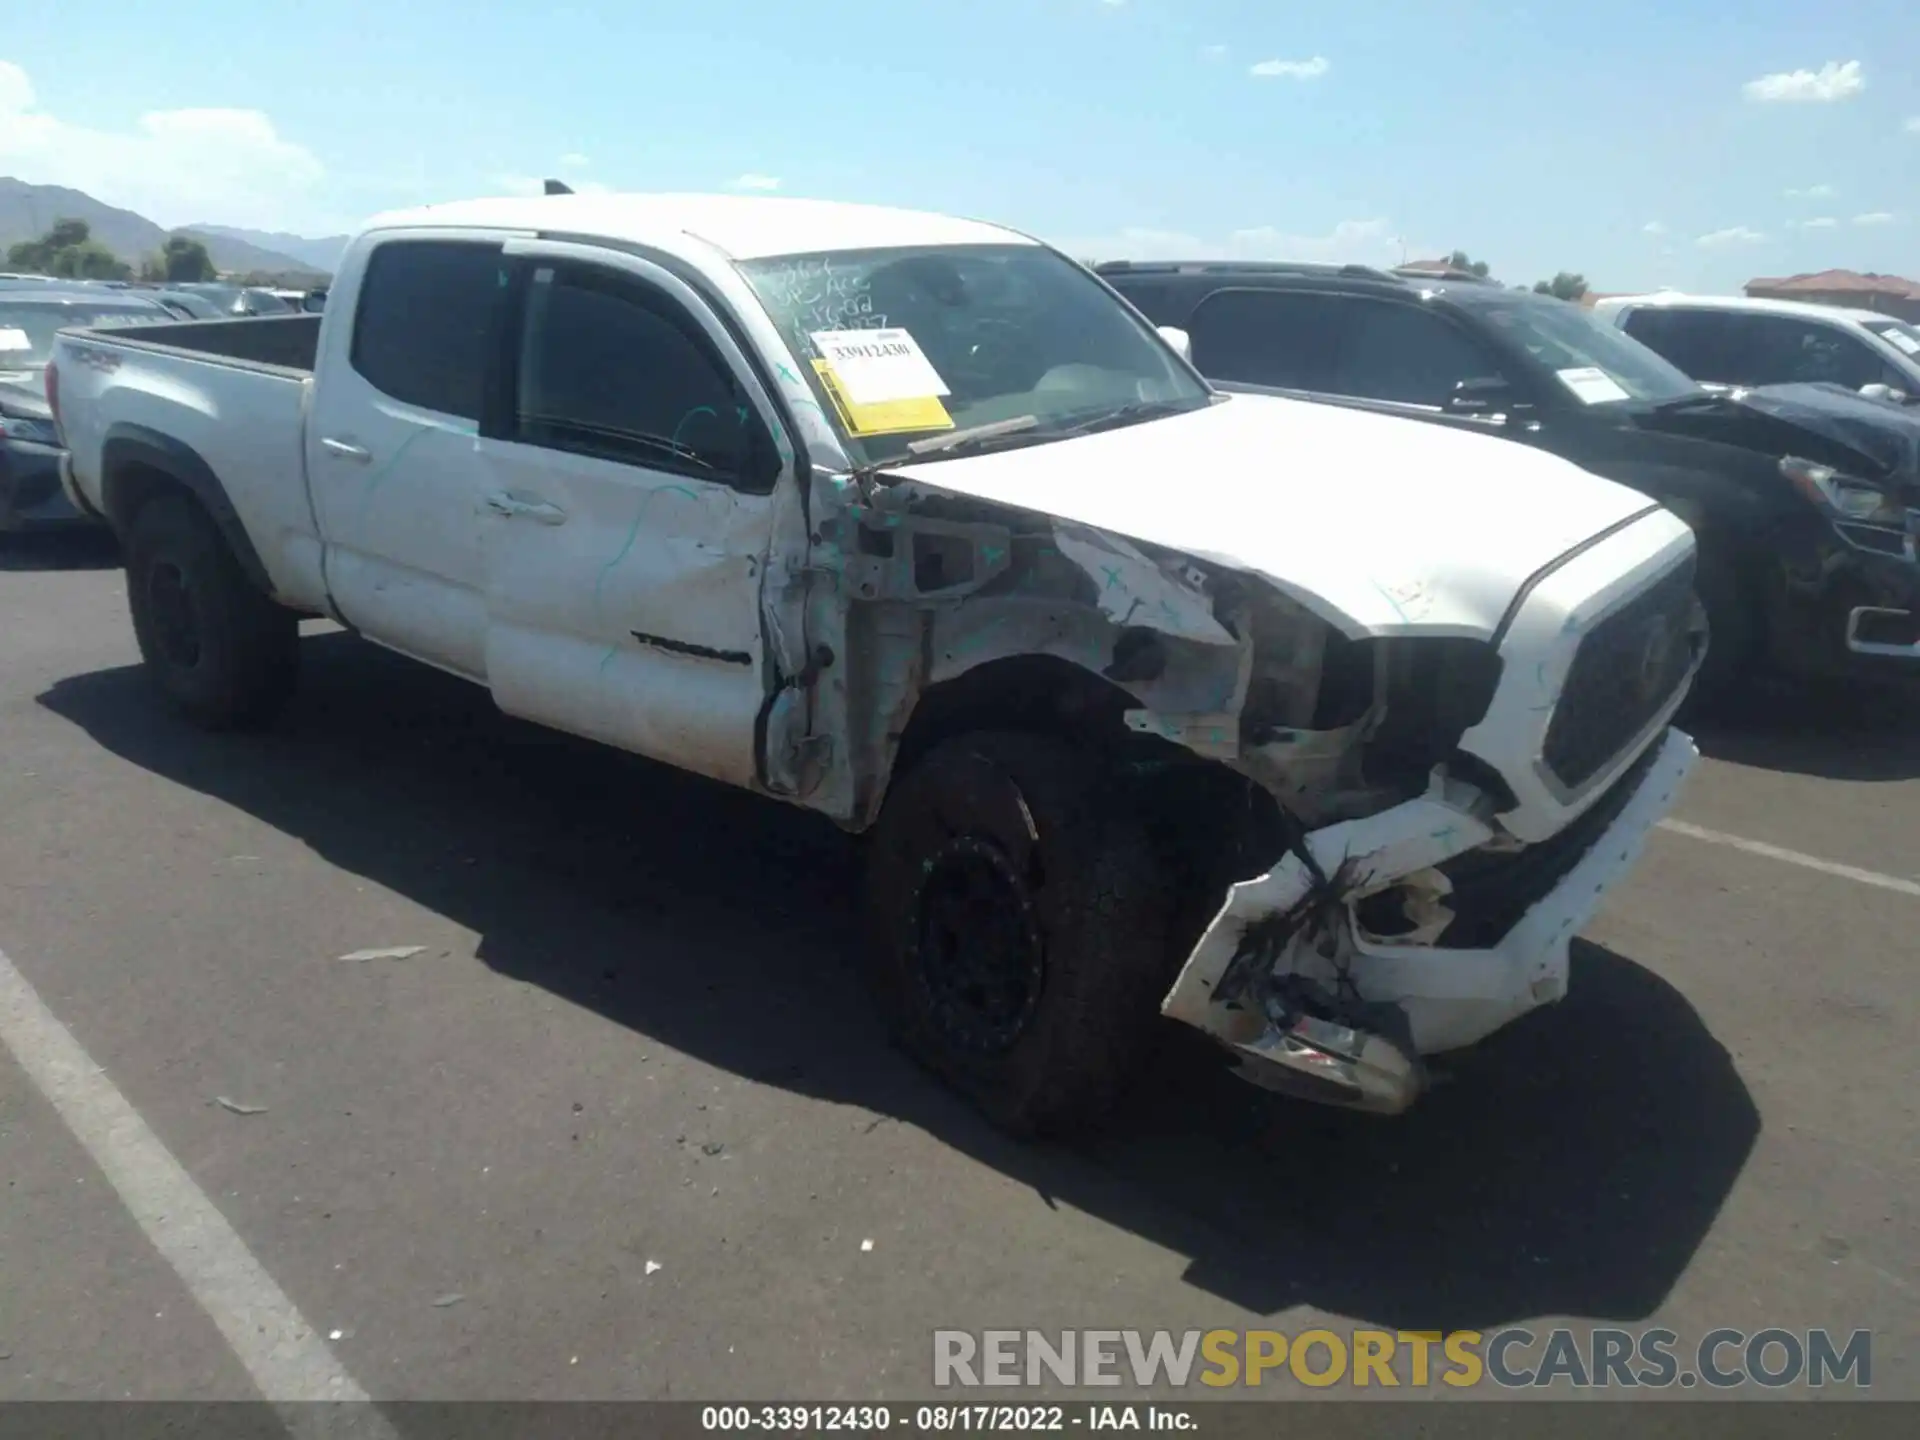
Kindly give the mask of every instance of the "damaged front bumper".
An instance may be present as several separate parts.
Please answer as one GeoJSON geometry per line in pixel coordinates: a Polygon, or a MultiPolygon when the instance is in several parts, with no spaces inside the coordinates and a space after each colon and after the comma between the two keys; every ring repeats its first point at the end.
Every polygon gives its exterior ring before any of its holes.
{"type": "MultiPolygon", "coordinates": [[[[1476,792],[1439,781],[1429,793],[1378,814],[1313,831],[1268,873],[1233,886],[1221,912],[1201,938],[1162,1006],[1163,1013],[1207,1032],[1234,1052],[1249,1080],[1306,1098],[1378,1113],[1396,1113],[1410,1106],[1427,1085],[1420,1057],[1471,1046],[1528,1011],[1565,996],[1571,941],[1610,887],[1630,870],[1650,829],[1666,814],[1698,755],[1690,736],[1669,728],[1613,789],[1560,835],[1510,852],[1518,876],[1534,850],[1551,866],[1544,885],[1535,863],[1527,893],[1540,892],[1494,940],[1485,918],[1453,914],[1447,903],[1457,888],[1447,866],[1487,847],[1499,852],[1504,837],[1469,808],[1476,792]],[[1366,899],[1398,890],[1406,928],[1392,937],[1368,933],[1360,913],[1366,899]],[[1451,949],[1435,941],[1457,926],[1484,947],[1451,949]]],[[[1500,859],[1482,854],[1479,877],[1459,884],[1486,893],[1489,857],[1497,891],[1500,859]]]]}

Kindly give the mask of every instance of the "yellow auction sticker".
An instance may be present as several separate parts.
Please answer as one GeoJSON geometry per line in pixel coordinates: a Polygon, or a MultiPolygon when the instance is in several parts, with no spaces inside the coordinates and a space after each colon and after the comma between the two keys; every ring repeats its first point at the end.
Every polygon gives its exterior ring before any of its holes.
{"type": "Polygon", "coordinates": [[[939,396],[935,395],[857,403],[847,397],[831,362],[816,358],[812,363],[848,432],[856,437],[922,431],[954,429],[954,422],[939,396]]]}

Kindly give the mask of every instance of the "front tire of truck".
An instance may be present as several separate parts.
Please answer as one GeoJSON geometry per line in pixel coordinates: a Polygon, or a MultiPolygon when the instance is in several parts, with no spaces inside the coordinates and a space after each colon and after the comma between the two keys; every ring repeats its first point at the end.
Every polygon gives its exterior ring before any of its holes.
{"type": "Polygon", "coordinates": [[[1699,550],[1694,587],[1706,616],[1709,649],[1676,721],[1685,724],[1725,717],[1735,706],[1752,679],[1760,639],[1749,588],[1732,556],[1716,546],[1699,550]]]}
{"type": "Polygon", "coordinates": [[[902,1049],[972,1101],[998,1126],[1019,1136],[1058,1135],[1093,1127],[1108,1116],[1152,1046],[1160,1002],[1173,978],[1174,900],[1137,812],[1085,752],[1054,738],[986,731],[945,741],[896,780],[872,836],[868,875],[870,983],[889,1026],[902,1049]]]}
{"type": "Polygon", "coordinates": [[[125,541],[128,596],[136,638],[149,676],[170,706],[201,728],[216,730],[259,728],[275,719],[291,697],[297,681],[298,617],[260,592],[246,576],[212,520],[189,497],[164,494],[143,504],[132,518],[125,541]]]}

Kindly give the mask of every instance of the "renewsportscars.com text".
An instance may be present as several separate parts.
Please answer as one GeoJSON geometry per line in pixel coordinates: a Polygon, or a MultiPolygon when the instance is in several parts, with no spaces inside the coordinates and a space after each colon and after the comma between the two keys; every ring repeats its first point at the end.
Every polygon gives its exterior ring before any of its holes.
{"type": "Polygon", "coordinates": [[[1674,1330],[1599,1328],[1583,1333],[1561,1327],[1540,1333],[1512,1326],[1498,1331],[1271,1330],[1153,1331],[1120,1330],[1038,1331],[1002,1330],[934,1332],[933,1380],[936,1387],[1101,1386],[1242,1388],[1276,1385],[1379,1387],[1632,1388],[1871,1386],[1872,1334],[1865,1330],[1714,1329],[1687,1343],[1674,1330]]]}

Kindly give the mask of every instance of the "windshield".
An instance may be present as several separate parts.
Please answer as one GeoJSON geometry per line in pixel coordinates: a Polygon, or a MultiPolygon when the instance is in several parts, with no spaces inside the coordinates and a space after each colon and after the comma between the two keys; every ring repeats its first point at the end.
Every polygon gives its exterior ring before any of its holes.
{"type": "Polygon", "coordinates": [[[185,292],[168,292],[159,299],[159,303],[184,311],[193,318],[208,319],[223,318],[228,312],[204,294],[185,292]]]}
{"type": "Polygon", "coordinates": [[[1492,325],[1555,374],[1575,397],[1587,405],[1625,401],[1665,402],[1701,392],[1699,384],[1660,355],[1575,303],[1542,301],[1486,305],[1482,311],[1492,325]]]}
{"type": "Polygon", "coordinates": [[[18,300],[16,292],[0,297],[0,373],[43,369],[50,355],[55,333],[62,328],[81,326],[132,325],[170,322],[174,317],[161,307],[118,305],[111,303],[29,303],[18,300]]]}
{"type": "Polygon", "coordinates": [[[1903,322],[1889,320],[1863,322],[1867,328],[1892,345],[1911,360],[1920,361],[1920,328],[1903,322]]]}
{"type": "Polygon", "coordinates": [[[180,284],[179,288],[204,297],[219,308],[223,313],[234,312],[241,302],[242,292],[238,287],[209,283],[180,284]]]}
{"type": "Polygon", "coordinates": [[[908,457],[910,444],[998,424],[1001,443],[1032,443],[1144,403],[1158,408],[1202,408],[1211,394],[1156,335],[1079,266],[1038,245],[986,245],[839,251],[743,262],[738,266],[806,370],[806,378],[857,464],[886,463],[908,457]]]}

